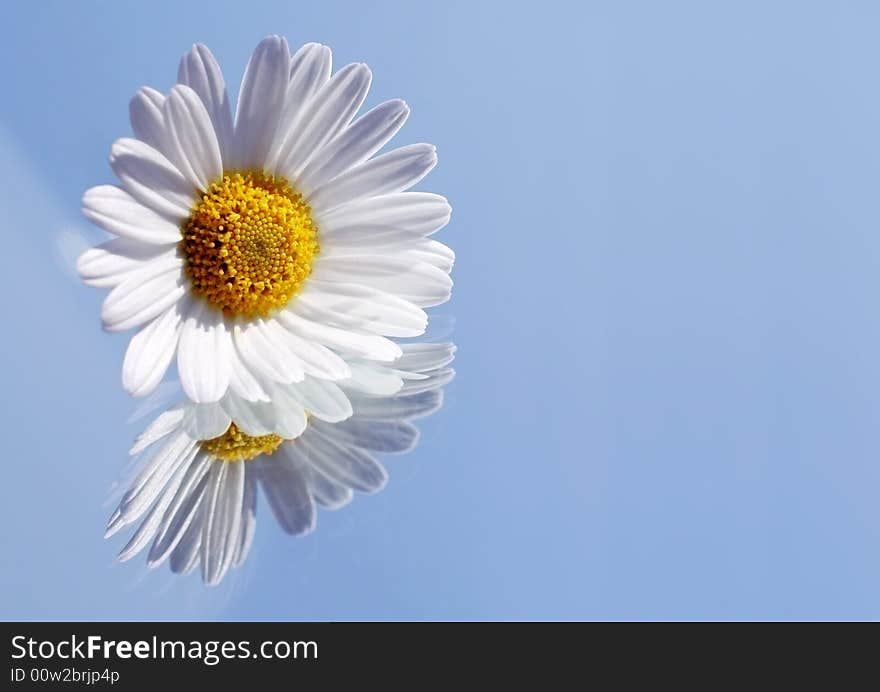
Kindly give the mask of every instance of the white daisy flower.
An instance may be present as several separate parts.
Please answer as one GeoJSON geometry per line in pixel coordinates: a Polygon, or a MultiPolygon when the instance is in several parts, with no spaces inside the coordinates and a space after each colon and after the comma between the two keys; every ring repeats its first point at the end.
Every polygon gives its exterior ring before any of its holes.
{"type": "MultiPolygon", "coordinates": [[[[187,574],[200,564],[203,582],[212,585],[219,583],[230,568],[245,561],[255,531],[258,487],[283,530],[292,535],[306,534],[315,528],[317,506],[335,510],[350,502],[355,491],[373,494],[384,487],[389,477],[374,453],[402,453],[414,448],[419,433],[410,421],[434,412],[442,405],[443,387],[455,374],[449,366],[456,350],[452,344],[406,344],[397,365],[402,384],[392,396],[367,395],[343,382],[355,412],[344,422],[330,424],[312,416],[300,434],[291,440],[277,434],[250,435],[243,432],[238,420],[226,419],[205,437],[192,434],[187,422],[198,419],[209,407],[187,401],[161,414],[137,440],[131,453],[147,453],[107,526],[108,538],[127,525],[140,524],[119,554],[119,560],[128,560],[149,546],[147,564],[152,569],[168,561],[173,572],[187,574]]],[[[374,363],[377,378],[387,377],[387,372],[374,363]]]]}
{"type": "Polygon", "coordinates": [[[374,156],[404,124],[410,109],[401,99],[385,102],[356,118],[372,80],[365,64],[350,64],[331,75],[331,49],[307,43],[292,56],[286,40],[272,35],[259,43],[244,73],[234,118],[222,73],[209,49],[199,44],[181,59],[177,83],[167,95],[144,86],[130,102],[133,137],[117,140],[111,148],[110,165],[121,184],[93,187],[83,195],[84,216],[117,237],[81,255],[77,267],[87,285],[112,288],[102,307],[102,320],[107,331],[139,330],[129,344],[122,370],[123,387],[135,397],[153,391],[175,358],[184,392],[195,403],[219,403],[228,392],[245,401],[271,401],[273,387],[286,388],[307,378],[332,382],[352,377],[351,367],[340,353],[371,361],[392,362],[402,351],[390,338],[422,335],[428,321],[423,309],[449,299],[453,251],[429,237],[448,222],[451,211],[446,199],[433,193],[406,191],[432,169],[438,160],[432,144],[413,144],[374,156]]]}

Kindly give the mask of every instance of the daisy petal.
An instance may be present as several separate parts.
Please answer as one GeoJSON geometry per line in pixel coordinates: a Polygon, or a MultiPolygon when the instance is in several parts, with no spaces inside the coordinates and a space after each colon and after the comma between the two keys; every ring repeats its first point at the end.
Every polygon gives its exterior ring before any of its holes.
{"type": "Polygon", "coordinates": [[[401,377],[395,372],[386,368],[379,368],[372,364],[360,363],[350,363],[351,378],[342,383],[346,390],[365,394],[369,396],[386,397],[392,396],[400,391],[404,383],[401,377]]]}
{"type": "Polygon", "coordinates": [[[363,335],[336,328],[307,318],[297,313],[295,302],[291,309],[281,311],[277,316],[287,329],[305,339],[309,339],[343,351],[353,353],[362,357],[383,362],[390,362],[399,357],[401,353],[400,347],[392,341],[383,337],[372,335],[363,335]]]}
{"type": "Polygon", "coordinates": [[[249,552],[256,529],[256,482],[252,473],[246,473],[242,508],[240,539],[236,546],[233,558],[233,567],[238,567],[243,563],[249,552]]]}
{"type": "Polygon", "coordinates": [[[455,371],[450,368],[433,371],[429,376],[423,379],[415,380],[408,380],[404,385],[400,393],[403,396],[407,396],[438,389],[447,385],[455,377],[455,371]]]}
{"type": "Polygon", "coordinates": [[[421,244],[429,242],[424,236],[404,230],[369,224],[352,224],[340,228],[322,238],[321,257],[358,255],[378,251],[396,254],[417,247],[421,244]]]}
{"type": "Polygon", "coordinates": [[[307,104],[317,91],[328,81],[331,72],[332,56],[330,48],[313,42],[301,47],[291,60],[290,75],[284,106],[272,148],[267,160],[267,169],[274,170],[277,166],[277,157],[285,142],[294,136],[307,104]]]}
{"type": "Polygon", "coordinates": [[[354,396],[350,395],[355,413],[359,418],[389,421],[415,419],[429,415],[442,407],[443,393],[440,389],[407,396],[399,396],[391,398],[385,398],[354,396]]]}
{"type": "Polygon", "coordinates": [[[157,500],[128,542],[118,554],[117,559],[124,562],[130,559],[144,548],[152,540],[164,518],[167,510],[184,476],[186,469],[186,465],[181,465],[175,471],[168,483],[163,487],[157,500]]]}
{"type": "Polygon", "coordinates": [[[178,82],[192,88],[202,101],[211,119],[223,161],[228,161],[233,134],[233,128],[230,103],[223,74],[216,60],[208,47],[202,44],[195,44],[191,50],[181,58],[178,73],[178,82]]]}
{"type": "Polygon", "coordinates": [[[415,344],[406,344],[402,346],[403,356],[393,365],[398,369],[421,373],[442,368],[453,361],[457,348],[453,343],[417,343],[415,344]]]}
{"type": "Polygon", "coordinates": [[[301,361],[282,344],[281,345],[261,319],[244,325],[235,324],[233,331],[234,344],[242,361],[252,372],[273,382],[289,383],[302,381],[305,375],[301,361]]]}
{"type": "Polygon", "coordinates": [[[286,390],[312,417],[329,422],[340,422],[352,416],[352,409],[349,399],[339,386],[332,382],[307,376],[303,383],[292,386],[286,390]]]}
{"type": "Polygon", "coordinates": [[[348,169],[363,162],[384,146],[400,129],[406,121],[411,110],[403,100],[395,99],[383,103],[370,110],[355,121],[318,152],[300,174],[298,181],[300,191],[307,196],[348,169]]]}
{"type": "Polygon", "coordinates": [[[77,270],[83,282],[90,286],[101,287],[112,287],[121,283],[132,271],[142,268],[146,262],[154,261],[167,254],[176,253],[176,248],[168,248],[168,246],[152,245],[122,237],[112,239],[96,247],[85,251],[77,260],[77,270]]]}
{"type": "Polygon", "coordinates": [[[366,162],[349,170],[314,191],[309,198],[309,203],[316,214],[323,214],[337,207],[368,197],[375,197],[400,192],[414,185],[432,170],[437,162],[436,148],[429,144],[415,144],[396,149],[366,162]]]}
{"type": "Polygon", "coordinates": [[[144,142],[157,150],[162,151],[165,143],[165,131],[162,110],[165,99],[163,94],[150,87],[141,87],[129,103],[129,110],[131,126],[136,138],[144,142]]]}
{"type": "Polygon", "coordinates": [[[184,321],[178,347],[178,368],[181,384],[188,397],[195,403],[213,403],[219,401],[226,392],[229,382],[229,359],[228,352],[231,347],[230,336],[226,329],[222,314],[204,305],[197,305],[184,321]]]}
{"type": "Polygon", "coordinates": [[[297,298],[297,312],[308,317],[310,313],[335,325],[395,337],[411,337],[423,334],[427,324],[427,317],[423,310],[404,300],[370,287],[352,283],[325,282],[312,279],[297,298]]]}
{"type": "Polygon", "coordinates": [[[179,227],[167,219],[140,203],[127,192],[115,186],[103,185],[88,189],[82,199],[82,210],[85,217],[107,231],[121,237],[140,242],[155,245],[163,245],[179,242],[182,237],[179,227]]]}
{"type": "Polygon", "coordinates": [[[413,263],[405,258],[400,258],[393,255],[381,255],[377,254],[352,257],[333,257],[323,258],[313,274],[314,279],[331,282],[351,282],[365,285],[399,297],[420,307],[435,306],[448,300],[452,290],[452,281],[448,274],[433,266],[422,262],[413,263]]]}
{"type": "Polygon", "coordinates": [[[206,519],[202,533],[201,555],[202,579],[208,585],[215,585],[219,583],[232,564],[240,538],[241,510],[244,491],[245,462],[216,463],[212,468],[207,491],[206,519]]]}
{"type": "Polygon", "coordinates": [[[101,317],[107,331],[122,331],[144,324],[161,314],[184,296],[186,290],[181,281],[181,270],[177,258],[167,258],[148,263],[142,268],[130,273],[127,278],[110,292],[102,304],[101,317]]]}
{"type": "Polygon", "coordinates": [[[116,141],[111,148],[110,163],[112,169],[132,197],[155,212],[178,224],[187,218],[196,196],[195,188],[168,159],[155,149],[139,140],[124,138],[116,141]]]}
{"type": "Polygon", "coordinates": [[[286,440],[293,440],[301,436],[308,424],[308,419],[305,409],[292,393],[297,387],[274,387],[272,391],[272,405],[274,416],[273,431],[286,440]]]}
{"type": "Polygon", "coordinates": [[[286,39],[271,35],[259,43],[246,68],[241,85],[235,120],[234,167],[262,169],[266,161],[279,121],[289,78],[290,64],[290,52],[286,39]]]}
{"type": "Polygon", "coordinates": [[[265,329],[277,343],[282,344],[298,359],[305,374],[324,379],[335,380],[346,379],[350,374],[347,363],[338,355],[324,346],[301,338],[294,333],[284,328],[278,320],[271,319],[264,323],[265,329]]]}
{"type": "Polygon", "coordinates": [[[158,528],[156,537],[148,556],[148,567],[153,568],[163,563],[180,542],[197,514],[207,483],[207,472],[215,461],[207,454],[199,453],[188,467],[162,522],[158,528]]]}
{"type": "Polygon", "coordinates": [[[230,393],[222,400],[221,404],[231,419],[242,432],[252,436],[268,435],[274,432],[275,419],[273,406],[269,403],[248,401],[230,393]]]}
{"type": "Polygon", "coordinates": [[[223,168],[220,148],[211,118],[202,101],[193,89],[185,85],[180,84],[173,87],[164,104],[163,113],[169,134],[167,152],[170,159],[195,188],[206,192],[211,182],[223,175],[223,168]]]}
{"type": "Polygon", "coordinates": [[[211,404],[196,404],[188,407],[186,415],[181,423],[181,427],[193,440],[209,440],[223,435],[228,429],[232,421],[230,417],[218,402],[211,404]]]}
{"type": "Polygon", "coordinates": [[[312,99],[302,117],[302,125],[297,132],[297,136],[289,139],[279,155],[278,173],[296,182],[299,173],[309,161],[312,155],[344,128],[359,109],[369,89],[372,75],[368,67],[363,64],[351,64],[341,69],[330,80],[312,99]]]}
{"type": "Polygon", "coordinates": [[[338,424],[328,425],[319,421],[311,422],[312,426],[318,428],[324,435],[331,436],[340,441],[370,451],[382,453],[402,453],[410,451],[416,446],[419,436],[418,428],[403,421],[393,421],[385,422],[351,419],[338,424]]]}
{"type": "MultiPolygon", "coordinates": [[[[182,575],[189,574],[198,563],[201,545],[201,535],[206,513],[205,507],[207,503],[204,492],[199,498],[198,505],[195,510],[195,514],[189,526],[184,532],[177,545],[170,554],[169,565],[173,572],[182,575]]],[[[207,487],[207,481],[204,486],[207,487]]]]}
{"type": "Polygon", "coordinates": [[[302,438],[295,443],[301,453],[305,456],[312,467],[332,480],[364,493],[376,493],[387,484],[388,476],[383,466],[367,453],[359,449],[341,444],[319,430],[312,428],[309,435],[302,438]]]}
{"type": "Polygon", "coordinates": [[[313,87],[302,92],[304,99],[316,92],[318,88],[329,80],[332,70],[332,53],[329,46],[313,42],[302,45],[291,58],[290,69],[290,82],[292,83],[302,80],[313,83],[313,87]],[[308,77],[304,75],[312,75],[308,77]]]}
{"type": "Polygon", "coordinates": [[[455,254],[449,247],[437,241],[404,231],[374,227],[353,227],[335,234],[322,248],[320,262],[324,262],[332,258],[357,258],[378,254],[394,257],[409,264],[426,263],[448,274],[454,265],[455,254]]]}
{"type": "Polygon", "coordinates": [[[369,225],[386,227],[426,236],[435,232],[447,224],[451,215],[451,208],[445,198],[437,194],[422,192],[403,192],[359,200],[351,204],[346,204],[320,216],[319,225],[322,233],[328,236],[349,227],[369,225]]]}
{"type": "Polygon", "coordinates": [[[282,444],[272,457],[262,457],[250,462],[256,466],[260,483],[269,505],[279,524],[286,533],[293,535],[302,535],[314,529],[316,518],[315,508],[307,482],[306,466],[295,449],[295,445],[282,444]]]}
{"type": "Polygon", "coordinates": [[[455,259],[455,253],[448,247],[440,242],[424,238],[422,242],[406,250],[402,254],[407,260],[415,262],[425,262],[439,269],[447,274],[451,272],[455,259]]]}
{"type": "Polygon", "coordinates": [[[142,397],[152,392],[161,381],[175,354],[180,334],[182,319],[179,304],[175,304],[135,335],[128,344],[122,369],[122,384],[127,393],[135,397],[142,397]]]}
{"type": "Polygon", "coordinates": [[[307,470],[308,483],[315,501],[327,510],[336,510],[350,503],[353,498],[353,491],[349,488],[333,481],[314,469],[310,467],[307,470]]]}
{"type": "Polygon", "coordinates": [[[233,333],[233,344],[229,351],[230,387],[231,392],[248,402],[262,402],[269,401],[269,397],[258,378],[250,371],[241,358],[236,347],[233,333]]]}
{"type": "Polygon", "coordinates": [[[141,516],[153,502],[168,480],[181,465],[186,464],[195,452],[195,443],[183,433],[178,433],[160,449],[144,468],[134,481],[120,502],[119,509],[124,524],[131,523],[141,516]]]}
{"type": "Polygon", "coordinates": [[[184,409],[182,405],[178,405],[161,413],[141,434],[136,437],[135,443],[128,454],[134,455],[139,453],[157,441],[165,437],[179,427],[185,413],[184,409]]]}

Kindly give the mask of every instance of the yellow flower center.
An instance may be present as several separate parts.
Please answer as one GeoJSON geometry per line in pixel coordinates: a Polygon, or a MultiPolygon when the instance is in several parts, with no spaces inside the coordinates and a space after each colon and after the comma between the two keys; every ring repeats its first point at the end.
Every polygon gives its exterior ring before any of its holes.
{"type": "Polygon", "coordinates": [[[316,227],[312,220],[309,206],[284,178],[268,176],[260,172],[247,171],[227,174],[212,184],[195,205],[182,230],[181,248],[193,292],[227,314],[251,317],[262,317],[283,306],[296,294],[311,271],[313,261],[319,250],[316,227]]]}
{"type": "Polygon", "coordinates": [[[204,451],[226,461],[234,461],[249,460],[260,455],[272,455],[283,441],[280,436],[273,434],[253,437],[245,434],[240,431],[235,423],[231,423],[229,428],[223,435],[209,440],[205,440],[200,443],[204,451]]]}

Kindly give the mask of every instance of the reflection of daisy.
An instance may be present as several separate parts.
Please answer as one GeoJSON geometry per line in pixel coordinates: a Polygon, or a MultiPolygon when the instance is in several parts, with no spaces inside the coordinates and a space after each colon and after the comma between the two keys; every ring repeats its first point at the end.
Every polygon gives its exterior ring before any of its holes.
{"type": "MultiPolygon", "coordinates": [[[[239,425],[226,418],[208,439],[189,434],[187,425],[210,407],[187,402],[160,415],[138,439],[132,452],[137,453],[149,448],[153,452],[129,487],[110,520],[107,535],[112,535],[123,527],[140,521],[139,526],[118,557],[126,561],[149,545],[148,565],[153,568],[168,560],[173,571],[186,574],[200,564],[202,577],[207,584],[218,584],[230,567],[243,563],[254,534],[258,485],[282,529],[295,536],[312,531],[316,522],[316,504],[334,510],[350,502],[354,491],[373,493],[384,487],[388,475],[372,453],[399,453],[413,449],[419,433],[409,421],[436,411],[442,403],[442,388],[453,376],[450,364],[455,350],[451,344],[404,344],[402,356],[395,365],[400,378],[397,393],[391,396],[366,395],[343,383],[355,412],[346,422],[330,424],[311,416],[302,433],[291,440],[276,434],[249,435],[242,432],[239,425]]],[[[378,378],[388,377],[387,369],[372,365],[378,378]]]]}
{"type": "Polygon", "coordinates": [[[286,39],[270,36],[258,45],[245,71],[234,119],[222,74],[209,49],[198,44],[182,59],[177,82],[167,96],[145,87],[131,101],[131,120],[136,139],[119,139],[111,148],[110,163],[122,186],[99,186],[86,191],[83,202],[85,216],[117,237],[83,254],[77,267],[87,284],[113,288],[102,306],[102,320],[109,331],[140,329],[130,342],[123,367],[123,385],[133,395],[144,395],[154,389],[175,357],[186,396],[198,403],[218,402],[229,391],[249,402],[272,399],[264,384],[288,385],[310,377],[332,382],[350,377],[350,367],[336,351],[375,361],[393,361],[401,351],[389,338],[422,335],[427,321],[423,308],[448,300],[453,252],[428,237],[448,222],[451,208],[443,197],[425,192],[404,192],[434,168],[437,153],[431,144],[413,144],[373,157],[402,126],[410,110],[402,100],[386,101],[354,120],[370,85],[371,73],[365,64],[347,65],[331,76],[331,55],[328,47],[309,43],[291,56],[286,39]]]}

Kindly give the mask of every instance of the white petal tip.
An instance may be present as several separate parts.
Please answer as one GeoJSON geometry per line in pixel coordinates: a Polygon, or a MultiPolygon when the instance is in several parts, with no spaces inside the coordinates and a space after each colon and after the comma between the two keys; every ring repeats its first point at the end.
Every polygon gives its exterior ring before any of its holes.
{"type": "Polygon", "coordinates": [[[121,562],[125,562],[131,559],[138,552],[124,549],[117,555],[117,561],[121,562]]]}
{"type": "Polygon", "coordinates": [[[122,521],[121,516],[114,515],[106,528],[104,535],[104,539],[109,539],[119,531],[126,524],[122,521]]]}

